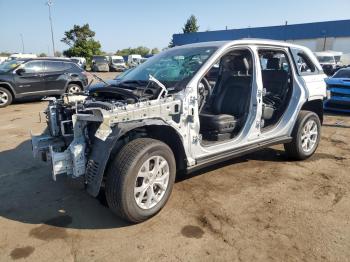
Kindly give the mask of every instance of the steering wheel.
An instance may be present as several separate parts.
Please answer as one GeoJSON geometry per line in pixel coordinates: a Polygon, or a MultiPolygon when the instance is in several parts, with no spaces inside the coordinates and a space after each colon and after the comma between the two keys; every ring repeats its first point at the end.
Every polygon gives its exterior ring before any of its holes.
{"type": "Polygon", "coordinates": [[[203,77],[200,82],[203,86],[203,90],[198,90],[199,99],[198,97],[199,112],[200,112],[205,104],[207,98],[210,97],[210,96],[212,92],[212,88],[208,80],[204,77],[203,77]]]}

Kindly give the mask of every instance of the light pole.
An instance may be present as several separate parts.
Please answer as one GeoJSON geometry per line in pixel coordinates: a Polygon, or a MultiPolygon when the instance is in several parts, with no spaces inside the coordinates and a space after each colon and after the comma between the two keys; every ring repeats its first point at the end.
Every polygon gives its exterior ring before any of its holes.
{"type": "Polygon", "coordinates": [[[22,53],[25,53],[24,42],[23,38],[23,34],[22,33],[20,34],[22,46],[22,53]]]}
{"type": "Polygon", "coordinates": [[[54,40],[53,27],[52,23],[51,10],[51,5],[53,4],[52,0],[48,0],[46,4],[48,5],[49,11],[49,17],[51,32],[52,43],[53,51],[53,57],[55,54],[55,47],[54,40]]]}

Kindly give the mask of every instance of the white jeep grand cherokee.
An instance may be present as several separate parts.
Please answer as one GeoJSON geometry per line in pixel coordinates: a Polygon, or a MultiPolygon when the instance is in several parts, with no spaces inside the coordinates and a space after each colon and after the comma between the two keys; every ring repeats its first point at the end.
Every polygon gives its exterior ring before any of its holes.
{"type": "Polygon", "coordinates": [[[123,218],[132,222],[141,222],[156,214],[166,203],[172,190],[176,173],[193,171],[208,165],[273,145],[283,143],[287,154],[294,159],[304,159],[312,155],[318,146],[323,116],[323,100],[326,95],[325,75],[313,53],[307,48],[282,42],[251,39],[227,42],[208,42],[181,46],[169,49],[151,58],[125,75],[121,81],[104,82],[89,89],[88,93],[77,95],[64,95],[60,100],[51,99],[47,108],[48,130],[41,135],[32,137],[34,155],[52,163],[53,178],[64,173],[74,178],[82,176],[88,193],[96,197],[103,188],[110,209],[123,218]]]}

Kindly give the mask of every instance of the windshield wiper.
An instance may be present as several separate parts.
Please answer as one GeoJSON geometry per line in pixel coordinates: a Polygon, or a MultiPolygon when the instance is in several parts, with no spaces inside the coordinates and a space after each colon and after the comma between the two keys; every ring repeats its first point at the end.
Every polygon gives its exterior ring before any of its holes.
{"type": "Polygon", "coordinates": [[[149,81],[141,80],[125,80],[127,81],[123,81],[118,84],[127,84],[125,85],[131,84],[135,84],[143,86],[147,84],[149,81]]]}

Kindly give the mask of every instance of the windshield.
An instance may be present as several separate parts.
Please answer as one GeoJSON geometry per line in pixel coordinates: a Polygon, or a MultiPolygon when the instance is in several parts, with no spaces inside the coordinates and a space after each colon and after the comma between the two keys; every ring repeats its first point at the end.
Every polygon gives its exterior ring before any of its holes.
{"type": "Polygon", "coordinates": [[[334,74],[333,78],[350,78],[350,69],[342,69],[338,71],[334,74]]]}
{"type": "Polygon", "coordinates": [[[1,64],[0,65],[0,72],[7,72],[15,68],[24,62],[23,60],[12,60],[10,61],[5,62],[1,64]]]}
{"type": "Polygon", "coordinates": [[[128,69],[120,74],[113,79],[116,80],[121,81],[127,74],[131,72],[134,68],[129,68],[131,69],[128,69]]]}
{"type": "Polygon", "coordinates": [[[122,59],[112,59],[112,62],[116,64],[119,63],[124,63],[124,60],[122,59]]]}
{"type": "Polygon", "coordinates": [[[79,63],[81,61],[78,59],[71,59],[71,61],[73,61],[75,63],[79,63]]]}
{"type": "Polygon", "coordinates": [[[107,58],[105,57],[93,57],[93,60],[97,63],[107,63],[107,58]]]}
{"type": "Polygon", "coordinates": [[[320,63],[335,63],[335,60],[333,56],[319,56],[317,57],[320,63]]]}
{"type": "Polygon", "coordinates": [[[216,51],[217,47],[189,47],[185,48],[174,48],[163,52],[150,58],[144,63],[140,65],[123,77],[123,82],[130,81],[148,81],[150,75],[156,78],[166,86],[167,88],[172,87],[180,83],[186,84],[199,69],[208,58],[216,51]]]}

